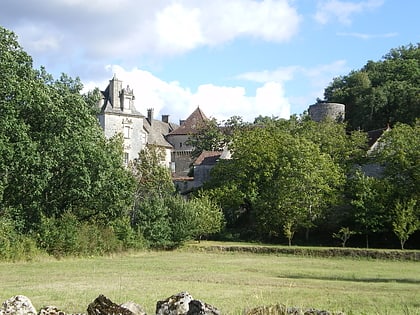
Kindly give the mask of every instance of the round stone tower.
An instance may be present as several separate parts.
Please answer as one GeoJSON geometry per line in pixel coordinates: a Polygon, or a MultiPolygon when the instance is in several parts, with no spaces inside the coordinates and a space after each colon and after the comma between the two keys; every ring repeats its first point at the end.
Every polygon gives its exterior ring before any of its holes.
{"type": "Polygon", "coordinates": [[[328,118],[330,118],[339,122],[343,122],[345,115],[345,105],[338,103],[319,102],[309,106],[308,113],[312,120],[319,122],[328,118]]]}

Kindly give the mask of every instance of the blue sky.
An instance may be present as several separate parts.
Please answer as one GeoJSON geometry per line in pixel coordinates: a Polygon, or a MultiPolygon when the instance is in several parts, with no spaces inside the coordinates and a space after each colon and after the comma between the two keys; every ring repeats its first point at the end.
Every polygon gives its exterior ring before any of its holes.
{"type": "Polygon", "coordinates": [[[35,68],[43,66],[57,78],[62,72],[81,79],[87,90],[97,87],[105,89],[110,79],[115,75],[134,90],[138,110],[144,114],[153,107],[157,119],[162,114],[169,114],[173,122],[184,119],[198,106],[209,116],[222,120],[237,114],[249,122],[259,115],[289,118],[289,114],[300,114],[319,98],[323,98],[323,89],[336,77],[361,68],[369,60],[378,61],[393,48],[420,42],[419,25],[420,0],[230,0],[88,0],[2,0],[0,7],[0,25],[16,33],[21,45],[33,58],[35,68]]]}

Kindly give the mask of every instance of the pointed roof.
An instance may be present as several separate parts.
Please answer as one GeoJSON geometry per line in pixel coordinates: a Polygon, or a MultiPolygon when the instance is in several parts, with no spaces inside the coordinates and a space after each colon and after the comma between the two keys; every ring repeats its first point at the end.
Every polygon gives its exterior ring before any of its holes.
{"type": "Polygon", "coordinates": [[[197,129],[200,125],[202,123],[208,120],[208,119],[201,109],[198,106],[194,111],[179,127],[168,134],[169,136],[172,135],[189,135],[197,132],[197,129]]]}

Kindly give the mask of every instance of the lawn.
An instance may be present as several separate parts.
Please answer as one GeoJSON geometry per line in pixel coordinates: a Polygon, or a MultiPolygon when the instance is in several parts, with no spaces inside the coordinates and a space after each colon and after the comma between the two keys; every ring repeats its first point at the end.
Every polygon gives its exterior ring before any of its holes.
{"type": "Polygon", "coordinates": [[[190,248],[171,252],[141,252],[107,257],[51,259],[44,259],[34,262],[0,263],[0,303],[13,295],[22,294],[29,297],[37,309],[46,305],[54,305],[67,312],[86,312],[87,305],[101,293],[117,303],[121,303],[131,300],[143,306],[149,314],[154,314],[156,302],[182,291],[188,291],[194,298],[202,300],[219,308],[223,314],[241,314],[245,308],[280,303],[296,307],[324,309],[332,311],[343,311],[349,314],[420,314],[420,263],[413,261],[399,261],[339,258],[324,258],[268,254],[258,254],[238,252],[208,252],[190,248]]]}

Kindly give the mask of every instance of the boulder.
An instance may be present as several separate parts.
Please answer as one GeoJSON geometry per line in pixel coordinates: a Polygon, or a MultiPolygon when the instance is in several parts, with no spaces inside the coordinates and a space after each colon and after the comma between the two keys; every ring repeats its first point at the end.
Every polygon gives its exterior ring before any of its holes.
{"type": "Polygon", "coordinates": [[[116,315],[134,315],[134,313],[129,309],[121,306],[113,302],[109,299],[107,298],[103,295],[99,295],[93,302],[88,305],[87,311],[88,315],[111,315],[109,314],[116,315]]]}
{"type": "Polygon", "coordinates": [[[243,315],[345,315],[341,312],[331,312],[323,310],[319,310],[311,308],[309,309],[305,309],[294,307],[287,307],[281,304],[266,306],[261,306],[250,309],[245,311],[243,315]]]}
{"type": "Polygon", "coordinates": [[[16,295],[4,301],[0,310],[0,315],[37,315],[37,312],[30,299],[25,296],[21,295],[16,295]]]}
{"type": "Polygon", "coordinates": [[[39,310],[38,315],[66,315],[66,313],[58,309],[57,307],[53,306],[44,306],[39,310]]]}
{"type": "Polygon", "coordinates": [[[220,311],[215,307],[201,301],[193,299],[193,297],[187,292],[180,292],[180,293],[173,295],[165,300],[157,302],[156,309],[156,315],[220,315],[220,311]]]}
{"type": "Polygon", "coordinates": [[[120,306],[129,310],[135,315],[146,315],[146,313],[142,306],[134,302],[130,301],[129,301],[120,305],[120,306]]]}

